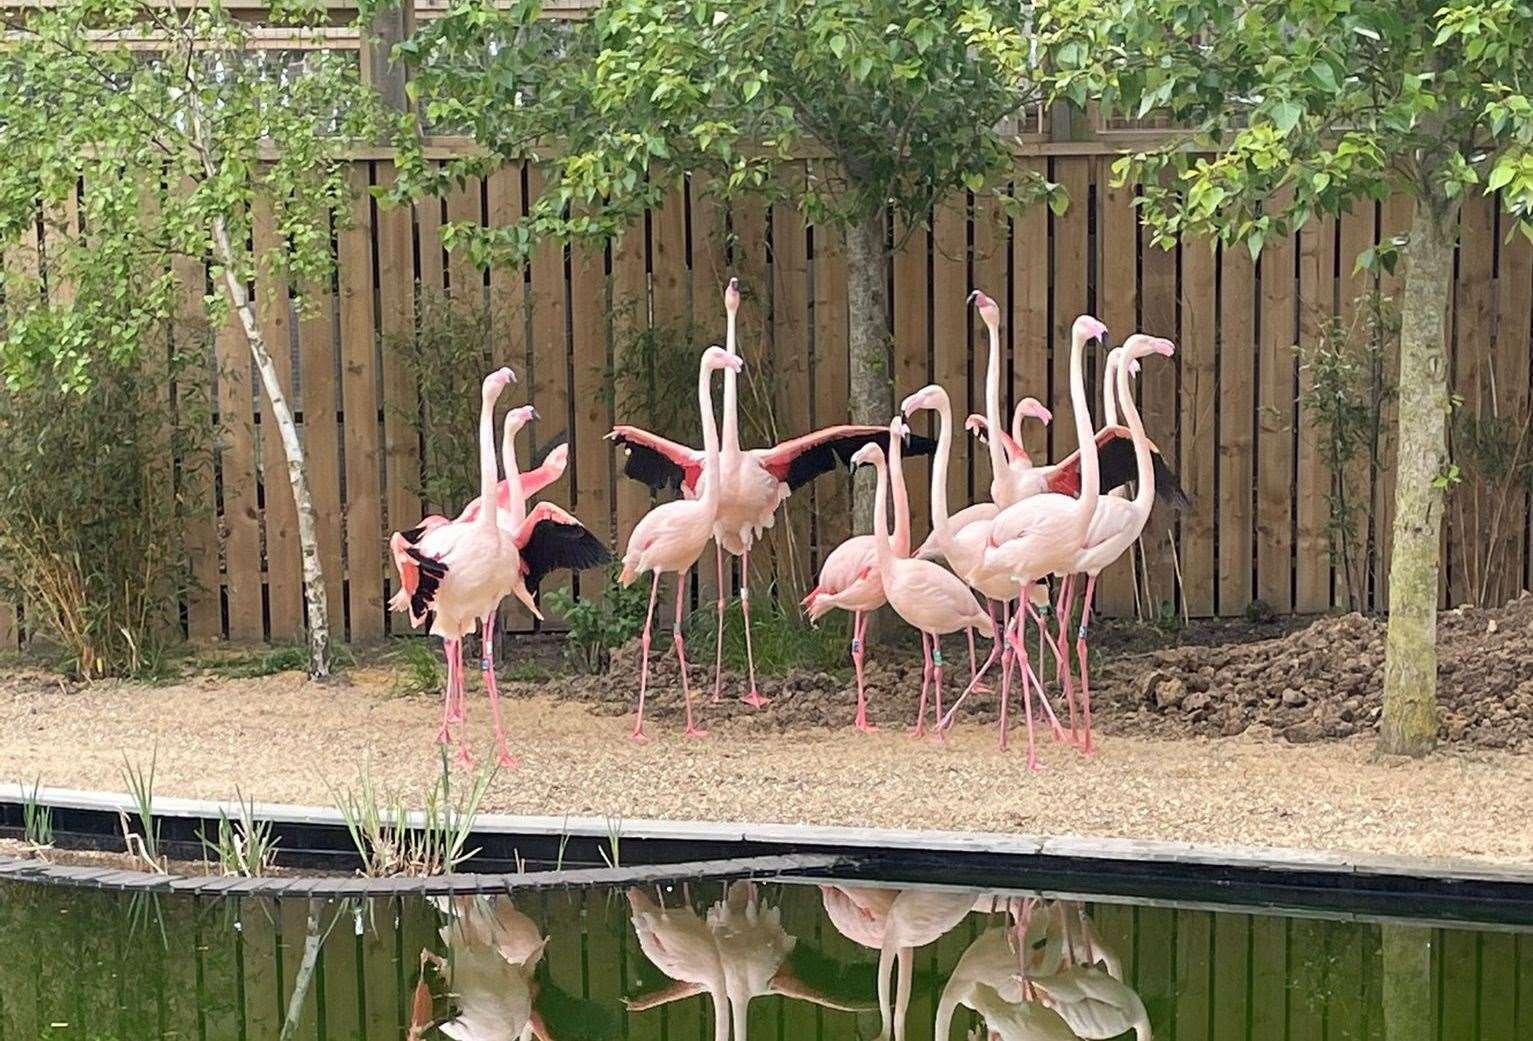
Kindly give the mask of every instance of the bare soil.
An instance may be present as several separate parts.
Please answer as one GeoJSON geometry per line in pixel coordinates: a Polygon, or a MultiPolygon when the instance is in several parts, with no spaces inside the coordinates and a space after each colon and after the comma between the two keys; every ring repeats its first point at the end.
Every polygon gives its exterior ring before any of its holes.
{"type": "MultiPolygon", "coordinates": [[[[707,739],[684,739],[675,721],[681,701],[657,647],[649,744],[627,740],[636,685],[630,659],[606,677],[503,684],[519,768],[496,775],[483,808],[507,813],[786,822],[1062,835],[1094,835],[1218,844],[1282,846],[1355,853],[1466,857],[1533,865],[1533,829],[1522,826],[1533,791],[1533,759],[1477,741],[1499,709],[1484,710],[1437,754],[1420,762],[1378,757],[1365,733],[1300,745],[1272,739],[1268,691],[1242,711],[1251,724],[1244,735],[1227,737],[1178,703],[1155,708],[1137,699],[1134,678],[1158,668],[1172,681],[1202,668],[1196,655],[1221,662],[1205,691],[1221,713],[1243,704],[1240,683],[1268,682],[1252,662],[1286,670],[1285,655],[1308,654],[1294,689],[1310,685],[1316,703],[1345,707],[1335,694],[1361,661],[1366,675],[1350,689],[1368,705],[1373,635],[1343,636],[1364,621],[1328,618],[1288,637],[1230,647],[1165,649],[1103,661],[1101,673],[1122,667],[1130,677],[1101,687],[1103,738],[1095,757],[1043,740],[1044,773],[1029,773],[1019,749],[999,752],[994,728],[978,725],[996,699],[981,695],[950,740],[940,746],[907,738],[919,678],[906,658],[874,656],[873,716],[885,729],[871,736],[850,730],[851,686],[834,676],[791,676],[763,683],[774,703],[757,712],[737,703],[743,685],[733,679],[723,704],[702,706],[707,739]]],[[[167,686],[108,682],[71,686],[45,673],[18,668],[0,680],[0,777],[121,792],[123,759],[144,764],[155,754],[161,795],[274,801],[327,805],[366,768],[375,783],[418,803],[439,769],[434,737],[441,708],[435,696],[398,696],[388,667],[360,666],[323,685],[294,672],[241,680],[201,674],[167,686]]],[[[1445,618],[1445,701],[1473,711],[1471,690],[1522,719],[1524,704],[1530,605],[1519,603],[1504,611],[1445,618]],[[1485,662],[1471,666],[1474,651],[1447,648],[1479,630],[1485,662]]],[[[469,741],[481,758],[491,753],[489,714],[476,680],[471,678],[469,741]]],[[[967,672],[955,639],[947,656],[954,672],[967,672]]],[[[705,667],[695,677],[708,695],[705,667]]]]}

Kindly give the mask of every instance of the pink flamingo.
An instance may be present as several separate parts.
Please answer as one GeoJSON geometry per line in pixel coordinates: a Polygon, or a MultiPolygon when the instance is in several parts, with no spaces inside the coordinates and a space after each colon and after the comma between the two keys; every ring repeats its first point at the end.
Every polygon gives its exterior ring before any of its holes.
{"type": "Polygon", "coordinates": [[[712,536],[723,482],[712,476],[719,472],[720,450],[711,397],[711,373],[720,369],[736,372],[743,366],[741,359],[716,346],[704,351],[700,364],[697,394],[702,418],[706,473],[701,498],[675,500],[654,508],[633,528],[623,560],[622,583],[626,586],[645,570],[654,574],[641,646],[643,655],[638,713],[632,737],[644,741],[643,714],[647,689],[648,657],[653,617],[660,576],[665,572],[677,573],[676,609],[673,624],[673,641],[678,658],[686,709],[686,735],[697,737],[707,733],[694,726],[682,628],[686,574],[696,562],[712,536]]]}
{"type": "MultiPolygon", "coordinates": [[[[812,623],[834,608],[852,612],[854,616],[851,649],[856,677],[858,700],[855,727],[867,733],[878,729],[867,721],[864,677],[865,631],[867,615],[883,606],[886,601],[878,565],[875,537],[869,534],[850,537],[829,553],[822,566],[817,584],[800,603],[812,623]]],[[[900,557],[908,557],[910,548],[910,523],[907,492],[901,465],[901,438],[890,438],[889,458],[894,508],[893,552],[900,557]]]]}
{"type": "MultiPolygon", "coordinates": [[[[1041,627],[1042,623],[1030,601],[1033,583],[1067,566],[1086,541],[1087,532],[1099,499],[1098,457],[1089,414],[1083,376],[1083,354],[1086,340],[1105,336],[1106,327],[1092,316],[1080,315],[1072,325],[1071,352],[1071,397],[1079,446],[1081,495],[1077,498],[1051,491],[1028,497],[1001,511],[992,522],[984,555],[985,568],[1005,571],[1018,586],[1020,604],[1015,621],[1016,633],[1006,635],[1022,664],[1021,678],[1028,735],[1028,768],[1039,769],[1035,746],[1029,663],[1022,632],[1026,613],[1041,627]]],[[[946,726],[953,712],[940,722],[946,726]]],[[[962,695],[953,710],[963,701],[962,695]]]]}
{"type": "MultiPolygon", "coordinates": [[[[481,493],[484,506],[473,519],[435,525],[405,550],[416,567],[414,586],[408,590],[407,607],[412,626],[426,625],[430,632],[443,638],[448,672],[443,721],[438,737],[443,744],[449,741],[453,707],[463,696],[461,641],[482,619],[487,636],[492,627],[494,612],[503,597],[513,590],[513,578],[520,573],[520,558],[514,538],[499,526],[493,434],[493,404],[515,376],[510,368],[497,369],[483,380],[479,430],[481,493]]],[[[486,640],[482,667],[504,755],[498,692],[495,686],[490,642],[486,640]]],[[[460,735],[459,760],[473,761],[460,735]]],[[[523,590],[517,594],[536,615],[536,606],[523,590]]]]}
{"type": "Polygon", "coordinates": [[[1062,676],[1068,698],[1072,695],[1065,630],[1071,614],[1074,576],[1083,572],[1087,577],[1076,647],[1081,677],[1081,701],[1084,731],[1082,750],[1088,754],[1092,751],[1087,638],[1095,582],[1100,572],[1119,558],[1138,539],[1149,517],[1156,492],[1152,453],[1128,382],[1139,358],[1155,353],[1171,358],[1175,349],[1172,341],[1136,333],[1108,357],[1109,370],[1115,372],[1117,393],[1135,445],[1138,468],[1136,496],[1131,500],[1110,495],[1100,498],[1089,527],[1085,544],[1059,573],[1062,578],[1059,614],[1059,646],[1067,664],[1062,676]]]}
{"type": "MultiPolygon", "coordinates": [[[[398,588],[389,605],[393,610],[407,610],[409,597],[416,584],[415,564],[405,548],[418,543],[427,530],[450,522],[446,516],[434,514],[422,518],[414,527],[395,533],[390,539],[390,550],[398,577],[398,588]]],[[[560,479],[567,469],[569,448],[567,443],[559,443],[550,449],[539,466],[519,476],[520,495],[527,498],[560,479]]],[[[513,500],[509,476],[496,485],[496,501],[500,511],[511,511],[513,500]]],[[[464,522],[473,520],[481,509],[482,498],[476,495],[453,520],[464,522]]],[[[509,446],[503,435],[502,449],[503,459],[509,446]]],[[[508,414],[506,436],[511,434],[508,414]]]]}
{"type": "MultiPolygon", "coordinates": [[[[896,556],[889,540],[887,516],[887,467],[884,450],[872,442],[859,449],[851,458],[854,465],[873,464],[878,476],[873,523],[878,568],[887,600],[901,618],[921,632],[924,658],[923,682],[914,737],[923,735],[928,688],[935,688],[936,719],[942,720],[942,664],[940,636],[965,629],[975,629],[988,638],[995,639],[996,624],[961,579],[932,562],[896,556]]],[[[890,427],[891,442],[904,428],[903,417],[896,415],[890,427]]],[[[968,687],[972,689],[979,679],[977,675],[968,687]]]]}
{"type": "MultiPolygon", "coordinates": [[[[714,532],[718,578],[714,702],[721,698],[723,618],[726,606],[723,552],[741,557],[741,597],[749,677],[749,691],[742,699],[756,708],[766,704],[756,682],[749,616],[749,552],[756,538],[774,524],[776,511],[792,492],[817,477],[849,462],[852,451],[871,441],[887,449],[886,433],[881,427],[846,424],[824,428],[768,448],[741,450],[739,436],[737,373],[725,371],[723,433],[719,472],[722,484],[714,532]]],[[[631,426],[619,425],[608,436],[629,452],[624,474],[647,484],[654,490],[677,487],[686,498],[695,498],[704,468],[704,453],[631,426]]],[[[725,292],[727,323],[726,352],[737,356],[736,318],[740,301],[737,279],[731,278],[725,292]]],[[[915,438],[908,445],[909,454],[929,454],[934,446],[928,439],[915,438]]]]}

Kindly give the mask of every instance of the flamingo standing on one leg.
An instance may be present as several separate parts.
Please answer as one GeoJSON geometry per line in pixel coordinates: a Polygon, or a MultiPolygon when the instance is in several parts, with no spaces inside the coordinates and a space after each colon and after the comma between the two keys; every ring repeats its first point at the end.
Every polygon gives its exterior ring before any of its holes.
{"type": "Polygon", "coordinates": [[[1063,674],[1067,695],[1071,692],[1068,653],[1064,632],[1071,610],[1071,585],[1074,575],[1081,572],[1087,576],[1076,648],[1081,676],[1081,700],[1084,729],[1082,752],[1092,751],[1087,638],[1094,588],[1098,575],[1132,546],[1147,524],[1155,496],[1155,475],[1149,443],[1129,385],[1130,373],[1138,358],[1157,353],[1170,358],[1175,353],[1172,341],[1136,333],[1109,356],[1109,364],[1115,371],[1117,393],[1135,445],[1138,472],[1136,496],[1131,500],[1110,495],[1100,498],[1087,533],[1085,544],[1058,573],[1063,577],[1060,599],[1060,625],[1059,648],[1067,662],[1063,674]]]}
{"type": "MultiPolygon", "coordinates": [[[[800,603],[812,623],[834,608],[849,611],[854,615],[851,647],[858,695],[855,727],[865,732],[877,730],[867,719],[863,664],[865,652],[865,628],[868,615],[884,605],[886,601],[879,570],[874,536],[868,534],[850,537],[831,552],[823,563],[817,584],[800,603]]],[[[890,438],[889,461],[895,515],[892,548],[897,556],[908,557],[910,548],[910,523],[907,492],[901,462],[901,438],[890,438]]]]}
{"type": "Polygon", "coordinates": [[[1070,388],[1079,448],[1081,495],[1077,498],[1051,491],[1028,497],[1001,511],[993,522],[988,535],[984,566],[1005,571],[1019,587],[1019,607],[1015,621],[1016,633],[1006,635],[1023,666],[1021,670],[1028,735],[1028,768],[1037,770],[1028,658],[1023,638],[1025,613],[1031,613],[1036,624],[1043,625],[1031,603],[1031,588],[1036,581],[1067,566],[1084,543],[1099,497],[1098,456],[1087,404],[1083,372],[1083,356],[1086,340],[1105,337],[1106,327],[1092,316],[1080,315],[1072,325],[1070,388]]]}
{"type": "MultiPolygon", "coordinates": [[[[512,588],[522,565],[514,538],[499,526],[493,434],[493,405],[514,376],[510,368],[500,368],[483,381],[479,437],[482,510],[471,520],[436,525],[405,551],[417,567],[417,581],[407,604],[413,626],[427,625],[430,632],[443,638],[448,670],[448,688],[439,740],[450,741],[449,725],[454,696],[461,699],[463,683],[461,641],[480,620],[490,620],[498,604],[512,588]]],[[[495,717],[499,721],[499,705],[490,662],[485,659],[486,683],[495,717]]],[[[459,761],[473,761],[460,735],[459,761]]],[[[536,617],[542,617],[529,595],[523,600],[536,617]]],[[[525,590],[516,591],[521,599],[525,590]]]]}
{"type": "MultiPolygon", "coordinates": [[[[767,703],[756,682],[749,616],[749,553],[756,539],[775,522],[776,510],[791,492],[819,476],[848,463],[854,450],[871,441],[887,450],[886,433],[881,427],[846,424],[824,428],[768,448],[745,450],[740,448],[737,373],[725,372],[721,465],[715,469],[722,481],[715,527],[718,586],[714,702],[721,698],[723,615],[726,607],[723,552],[741,557],[741,604],[744,617],[749,689],[743,700],[757,708],[767,703]]],[[[624,474],[642,481],[655,490],[675,486],[689,499],[699,495],[698,481],[703,471],[704,453],[631,426],[619,425],[608,436],[629,452],[624,474]]],[[[726,349],[730,355],[737,355],[736,318],[740,301],[738,280],[731,277],[725,293],[727,323],[726,349]]],[[[926,438],[912,438],[906,450],[910,455],[929,454],[935,446],[926,438]]]]}
{"type": "MultiPolygon", "coordinates": [[[[935,687],[937,719],[941,721],[942,667],[940,636],[970,628],[993,640],[997,630],[994,622],[961,579],[932,562],[896,557],[890,544],[886,514],[887,468],[884,452],[875,444],[867,444],[853,455],[853,464],[873,464],[878,476],[873,524],[878,567],[887,600],[901,618],[921,632],[924,658],[923,682],[914,737],[923,735],[928,687],[935,687]]],[[[896,415],[890,425],[891,440],[899,437],[904,428],[903,417],[896,415]]],[[[972,690],[984,669],[968,685],[972,690]]]]}
{"type": "Polygon", "coordinates": [[[677,573],[676,609],[673,624],[673,642],[678,658],[686,710],[686,736],[703,736],[706,732],[695,727],[681,625],[684,614],[685,577],[712,537],[722,482],[719,478],[720,452],[711,396],[711,373],[720,369],[738,372],[743,361],[717,346],[706,349],[700,361],[697,394],[702,415],[705,450],[703,493],[700,499],[670,501],[651,510],[632,530],[623,560],[622,583],[628,586],[640,572],[652,571],[653,581],[641,644],[643,659],[638,710],[632,738],[644,741],[643,716],[647,687],[649,643],[659,580],[663,572],[677,573]]]}

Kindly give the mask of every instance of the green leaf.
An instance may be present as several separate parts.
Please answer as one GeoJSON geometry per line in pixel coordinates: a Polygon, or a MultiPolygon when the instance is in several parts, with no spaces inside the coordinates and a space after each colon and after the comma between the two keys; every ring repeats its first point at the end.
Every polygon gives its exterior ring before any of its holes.
{"type": "Polygon", "coordinates": [[[829,43],[829,47],[832,53],[838,60],[843,58],[847,47],[847,40],[844,34],[837,33],[830,38],[829,43]]]}
{"type": "Polygon", "coordinates": [[[1280,133],[1285,135],[1293,129],[1303,114],[1303,107],[1293,101],[1285,101],[1273,108],[1270,115],[1274,125],[1280,133]]]}

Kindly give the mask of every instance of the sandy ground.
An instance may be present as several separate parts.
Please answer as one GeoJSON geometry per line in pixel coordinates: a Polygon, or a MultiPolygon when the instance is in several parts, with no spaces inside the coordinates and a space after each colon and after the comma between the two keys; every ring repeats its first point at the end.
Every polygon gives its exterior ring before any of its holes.
{"type": "MultiPolygon", "coordinates": [[[[909,740],[902,724],[873,735],[815,728],[782,735],[725,723],[704,740],[684,740],[675,724],[656,720],[646,746],[626,739],[631,720],[591,715],[577,703],[514,694],[507,704],[522,765],[495,778],[484,809],[517,813],[735,820],[1109,836],[1418,856],[1456,856],[1533,865],[1533,828],[1525,824],[1533,792],[1533,759],[1504,751],[1456,748],[1420,762],[1377,758],[1367,738],[1296,746],[1250,732],[1238,738],[1139,739],[1107,734],[1093,759],[1045,741],[1043,773],[1030,774],[1020,749],[999,753],[993,729],[968,723],[944,747],[909,740]]],[[[390,696],[386,670],[362,668],[340,681],[318,686],[293,673],[243,681],[201,676],[171,687],[102,683],[70,690],[17,674],[0,686],[0,777],[121,792],[123,757],[146,764],[157,748],[157,792],[172,796],[232,798],[236,789],[259,800],[330,805],[334,788],[352,783],[366,761],[375,781],[409,795],[425,791],[438,767],[434,736],[440,709],[432,698],[390,696]]],[[[489,715],[482,693],[470,682],[471,743],[482,756],[490,753],[489,715]]]]}

